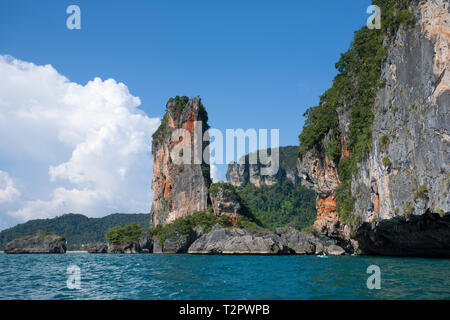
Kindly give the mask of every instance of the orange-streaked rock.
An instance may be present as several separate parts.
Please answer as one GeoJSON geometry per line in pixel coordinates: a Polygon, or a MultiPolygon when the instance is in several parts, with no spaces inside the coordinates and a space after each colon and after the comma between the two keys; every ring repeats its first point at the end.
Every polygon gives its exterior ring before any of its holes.
{"type": "Polygon", "coordinates": [[[374,209],[377,214],[381,213],[380,212],[380,198],[379,194],[376,194],[374,198],[374,209]]]}
{"type": "Polygon", "coordinates": [[[325,198],[319,198],[316,203],[317,215],[317,219],[328,216],[331,213],[336,212],[336,208],[337,204],[336,200],[331,196],[329,196],[325,198]]]}
{"type": "MultiPolygon", "coordinates": [[[[155,134],[152,145],[153,169],[153,175],[152,186],[154,195],[151,212],[151,225],[165,224],[199,211],[206,211],[208,206],[208,195],[209,179],[205,178],[202,166],[209,168],[207,164],[193,164],[194,129],[196,125],[201,125],[201,135],[206,130],[207,124],[201,117],[205,113],[199,97],[188,99],[183,97],[169,100],[166,109],[166,114],[162,124],[155,134]],[[191,145],[191,162],[187,164],[177,164],[172,161],[171,152],[175,146],[184,148],[191,145]],[[172,141],[172,135],[177,128],[185,128],[189,134],[185,138],[181,137],[177,140],[172,141]]],[[[202,150],[207,146],[208,141],[203,141],[202,150]]]]}

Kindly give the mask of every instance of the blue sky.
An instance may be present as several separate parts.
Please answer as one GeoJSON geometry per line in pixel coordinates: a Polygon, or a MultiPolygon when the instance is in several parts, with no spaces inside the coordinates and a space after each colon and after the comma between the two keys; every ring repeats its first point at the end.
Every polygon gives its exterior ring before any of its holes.
{"type": "Polygon", "coordinates": [[[0,2],[0,53],[9,54],[19,59],[40,64],[50,64],[71,80],[83,84],[97,76],[103,78],[113,78],[126,84],[133,95],[141,97],[143,110],[150,116],[162,116],[167,98],[176,95],[201,96],[209,112],[211,125],[218,128],[280,128],[280,141],[282,145],[295,144],[303,122],[302,114],[308,106],[317,104],[319,95],[329,87],[335,74],[334,64],[348,47],[354,32],[364,24],[368,16],[365,11],[370,1],[357,0],[321,1],[237,1],[195,0],[191,1],[157,0],[113,1],[30,1],[17,0],[0,2]],[[82,30],[68,30],[65,25],[67,15],[65,10],[69,4],[79,4],[82,14],[82,30]]]}
{"type": "MultiPolygon", "coordinates": [[[[334,66],[342,52],[346,51],[355,31],[364,24],[368,16],[366,9],[370,4],[370,0],[312,1],[238,1],[194,0],[74,1],[32,1],[16,0],[0,2],[0,55],[10,55],[17,59],[37,65],[51,65],[58,73],[83,86],[96,77],[105,80],[111,78],[126,85],[131,95],[140,99],[140,108],[152,119],[162,117],[167,99],[175,95],[200,96],[208,111],[211,126],[223,130],[227,128],[280,128],[280,145],[297,145],[304,119],[302,115],[307,108],[318,103],[318,97],[329,87],[336,72],[334,66]],[[66,25],[66,9],[71,3],[81,7],[81,30],[67,30],[66,25]]],[[[13,181],[22,169],[31,172],[30,166],[15,168],[7,150],[0,151],[0,171],[8,172],[13,181]]],[[[61,148],[61,160],[51,159],[56,164],[69,156],[73,150],[61,148]]],[[[22,182],[24,190],[20,194],[28,196],[28,200],[42,198],[26,193],[26,183],[22,182]]],[[[48,175],[46,170],[35,179],[48,175]]],[[[112,210],[114,206],[103,211],[112,210]]]]}

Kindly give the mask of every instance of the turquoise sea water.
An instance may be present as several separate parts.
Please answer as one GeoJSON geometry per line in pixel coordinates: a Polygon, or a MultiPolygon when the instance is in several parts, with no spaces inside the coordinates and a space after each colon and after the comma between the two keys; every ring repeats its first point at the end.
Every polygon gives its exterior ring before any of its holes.
{"type": "Polygon", "coordinates": [[[139,254],[135,255],[95,255],[84,253],[70,253],[63,255],[14,255],[0,254],[0,299],[450,299],[450,259],[393,258],[383,257],[358,257],[346,256],[321,259],[314,256],[210,256],[139,254]],[[367,279],[370,275],[365,272],[370,265],[378,265],[381,270],[381,290],[368,290],[366,283],[367,279]],[[67,269],[70,265],[77,265],[81,272],[80,289],[68,289],[66,283],[68,278],[67,269]]]}

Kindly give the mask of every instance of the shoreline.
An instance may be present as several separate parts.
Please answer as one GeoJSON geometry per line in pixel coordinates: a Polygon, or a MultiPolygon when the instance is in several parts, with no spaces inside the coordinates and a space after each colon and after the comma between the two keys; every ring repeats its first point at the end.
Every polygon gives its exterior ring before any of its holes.
{"type": "MultiPolygon", "coordinates": [[[[181,255],[204,256],[309,256],[313,257],[318,255],[312,254],[278,254],[256,253],[223,253],[219,254],[205,253],[149,253],[138,252],[134,253],[91,253],[89,254],[95,255],[108,255],[112,254],[135,255],[173,255],[181,255]]],[[[433,257],[411,256],[393,256],[385,255],[387,256],[373,255],[361,255],[349,254],[347,253],[343,255],[329,255],[326,257],[373,257],[396,258],[411,258],[440,260],[443,259],[450,259],[449,257],[433,257]]],[[[83,251],[79,250],[77,251],[66,251],[65,254],[73,254],[88,253],[88,251],[83,251]]],[[[5,254],[5,251],[0,251],[0,254],[5,254]]],[[[35,253],[22,253],[25,254],[37,254],[35,253]]],[[[41,254],[48,254],[46,253],[38,253],[41,254]]]]}

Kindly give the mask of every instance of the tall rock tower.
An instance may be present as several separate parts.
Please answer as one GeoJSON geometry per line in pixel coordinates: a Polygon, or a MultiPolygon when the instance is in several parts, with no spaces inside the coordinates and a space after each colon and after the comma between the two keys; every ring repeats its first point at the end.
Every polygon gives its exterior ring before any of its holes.
{"type": "Polygon", "coordinates": [[[151,212],[151,225],[165,224],[198,211],[206,211],[208,207],[208,189],[211,183],[210,174],[210,168],[203,157],[203,151],[208,145],[210,141],[202,139],[205,132],[209,127],[207,123],[208,119],[207,113],[199,97],[191,98],[178,96],[168,100],[166,107],[166,112],[160,126],[153,135],[152,149],[153,165],[153,173],[152,186],[154,195],[151,212]],[[191,146],[190,160],[183,163],[177,163],[173,156],[174,151],[182,157],[183,150],[177,151],[182,148],[191,146]],[[184,132],[184,136],[173,135],[180,131],[184,132]],[[198,145],[193,145],[195,140],[198,145]]]}
{"type": "Polygon", "coordinates": [[[450,142],[450,77],[449,68],[450,17],[448,0],[412,1],[390,1],[372,0],[373,4],[381,6],[382,22],[380,30],[364,28],[355,33],[355,38],[349,50],[336,65],[340,73],[335,79],[332,87],[322,96],[320,105],[309,110],[306,124],[300,137],[301,160],[298,169],[303,182],[310,184],[318,194],[316,230],[338,240],[340,244],[356,252],[367,254],[422,256],[450,256],[450,202],[449,198],[450,142]]]}

